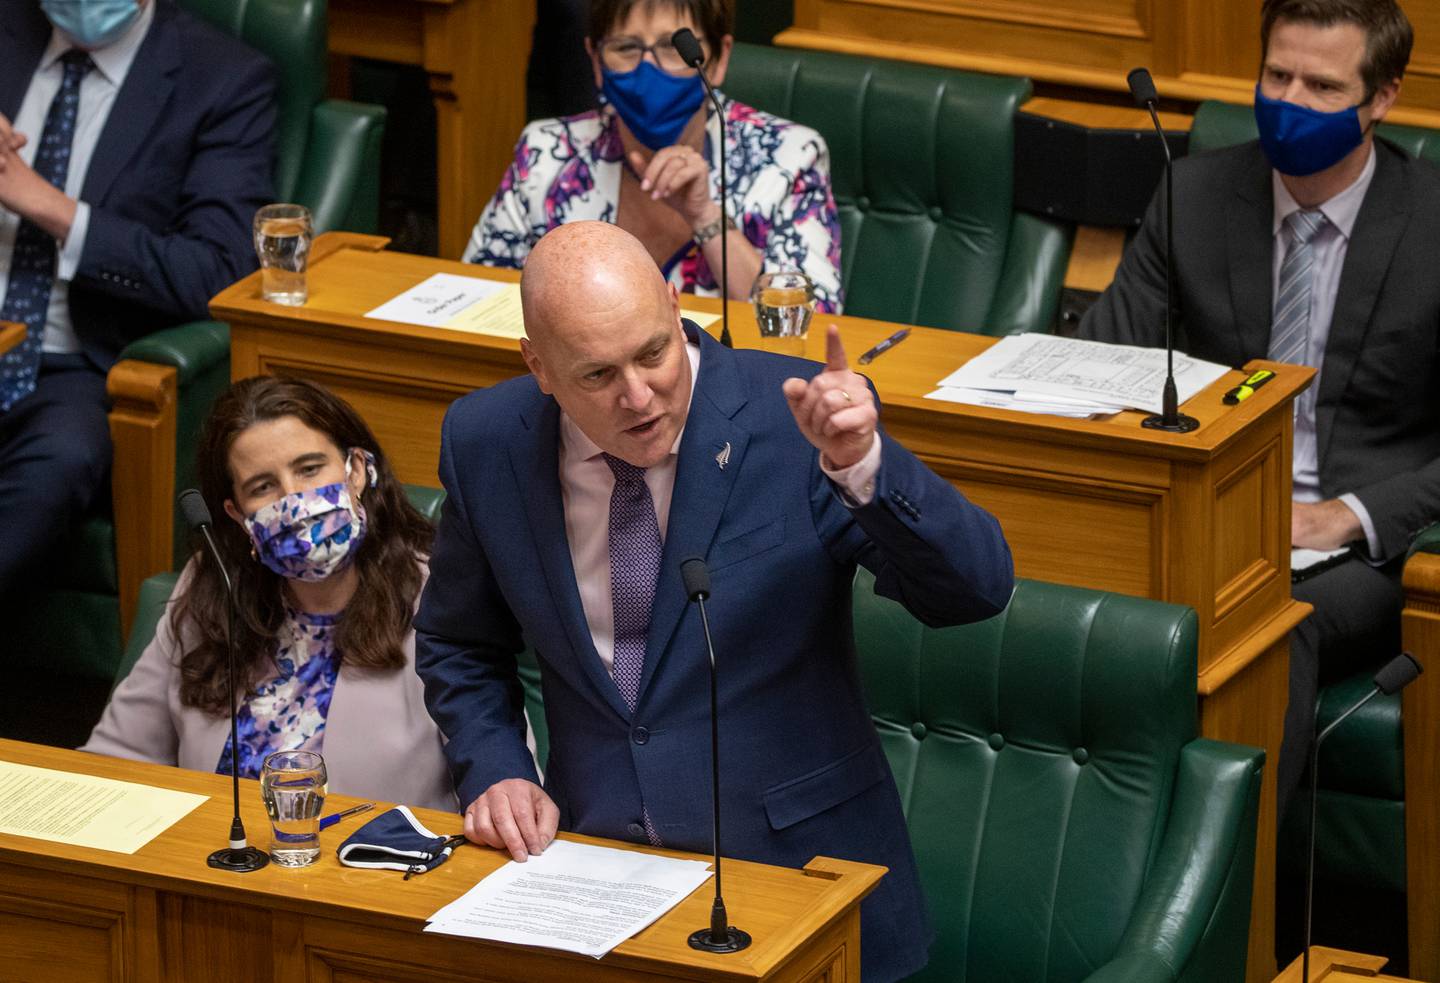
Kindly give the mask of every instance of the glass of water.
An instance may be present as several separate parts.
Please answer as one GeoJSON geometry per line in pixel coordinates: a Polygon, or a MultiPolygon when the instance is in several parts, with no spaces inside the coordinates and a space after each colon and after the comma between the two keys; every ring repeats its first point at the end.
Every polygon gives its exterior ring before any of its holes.
{"type": "Polygon", "coordinates": [[[319,825],[326,792],[327,771],[321,754],[308,751],[282,751],[270,754],[264,762],[260,777],[262,797],[272,826],[271,858],[278,866],[299,867],[314,863],[320,854],[319,825]]]}
{"type": "Polygon", "coordinates": [[[751,293],[761,338],[786,339],[767,347],[793,355],[803,355],[805,339],[815,306],[815,291],[813,283],[805,274],[791,269],[774,272],[762,273],[755,281],[751,293]]]}
{"type": "Polygon", "coordinates": [[[306,207],[294,204],[271,204],[258,209],[253,222],[254,241],[262,272],[262,299],[289,306],[302,306],[307,299],[306,270],[313,233],[311,214],[306,207]]]}

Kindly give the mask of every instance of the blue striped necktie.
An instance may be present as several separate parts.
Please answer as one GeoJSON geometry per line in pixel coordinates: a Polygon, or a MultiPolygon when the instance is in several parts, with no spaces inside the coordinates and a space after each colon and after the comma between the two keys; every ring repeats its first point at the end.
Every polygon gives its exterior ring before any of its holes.
{"type": "MultiPolygon", "coordinates": [[[[1307,351],[1310,338],[1311,304],[1315,256],[1314,239],[1328,221],[1320,210],[1296,210],[1286,217],[1283,223],[1291,243],[1281,266],[1267,357],[1272,360],[1292,364],[1308,364],[1307,351]]],[[[1315,388],[1312,384],[1295,404],[1298,412],[1303,405],[1313,405],[1315,388]]]]}
{"type": "MultiPolygon", "coordinates": [[[[0,413],[34,391],[41,357],[44,330],[56,265],[56,239],[25,218],[17,229],[7,290],[0,311],[0,320],[19,322],[27,327],[26,339],[0,359],[0,413]]],[[[63,192],[66,183],[79,103],[81,80],[95,66],[87,53],[74,48],[60,57],[64,67],[62,83],[48,110],[33,166],[36,173],[63,192]]]]}

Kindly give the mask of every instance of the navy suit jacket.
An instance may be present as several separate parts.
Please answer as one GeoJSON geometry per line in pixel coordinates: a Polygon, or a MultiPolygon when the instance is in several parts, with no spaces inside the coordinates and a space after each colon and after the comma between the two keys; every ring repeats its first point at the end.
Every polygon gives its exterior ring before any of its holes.
{"type": "Polygon", "coordinates": [[[887,436],[873,502],[851,511],[818,467],[818,454],[797,429],[780,388],[785,377],[814,375],[817,364],[755,351],[730,351],[687,324],[701,345],[700,370],[682,439],[639,696],[632,715],[596,653],[580,601],[566,535],[558,470],[560,410],[529,376],[467,395],[450,407],[443,429],[440,475],[448,494],[417,622],[417,664],[430,710],[449,740],[447,750],[462,802],[467,805],[497,780],[536,777],[527,748],[515,656],[528,642],[539,660],[551,744],[544,785],[560,808],[562,829],[642,842],[641,802],[666,846],[705,852],[711,848],[709,668],[699,616],[683,590],[679,565],[690,556],[705,557],[714,587],[708,607],[718,667],[724,853],[797,868],[819,854],[883,864],[892,870],[862,909],[865,979],[897,979],[923,966],[930,935],[899,799],[865,703],[857,672],[850,612],[852,581],[857,562],[876,572],[877,588],[932,625],[990,617],[1007,605],[1013,581],[1010,555],[997,523],[887,436]],[[715,460],[729,446],[728,465],[715,460]]]}
{"type": "MultiPolygon", "coordinates": [[[[171,0],[156,0],[154,19],[112,107],[86,175],[80,198],[92,208],[86,241],[70,294],[72,320],[87,359],[105,372],[128,342],[160,328],[206,316],[209,298],[257,267],[250,228],[255,210],[273,199],[274,136],[277,116],[275,71],[266,59],[236,39],[176,8],[171,0]]],[[[34,0],[11,0],[0,4],[0,113],[13,121],[51,34],[51,26],[34,0]]]]}

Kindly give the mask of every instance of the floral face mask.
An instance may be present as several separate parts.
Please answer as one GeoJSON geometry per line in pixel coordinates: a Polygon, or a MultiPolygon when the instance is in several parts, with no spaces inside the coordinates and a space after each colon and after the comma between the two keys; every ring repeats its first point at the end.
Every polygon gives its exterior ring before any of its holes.
{"type": "Polygon", "coordinates": [[[366,516],[362,505],[352,502],[348,487],[354,457],[358,453],[366,463],[368,487],[375,487],[378,481],[374,455],[364,448],[354,448],[346,456],[346,481],[290,494],[244,518],[244,524],[253,544],[257,559],[270,570],[282,577],[310,582],[320,581],[347,567],[357,554],[366,532],[366,516]]]}

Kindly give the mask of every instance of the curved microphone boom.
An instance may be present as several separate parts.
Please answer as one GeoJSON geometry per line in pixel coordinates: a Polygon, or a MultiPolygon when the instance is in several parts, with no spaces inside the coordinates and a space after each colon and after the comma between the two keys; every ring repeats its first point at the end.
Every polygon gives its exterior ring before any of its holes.
{"type": "Polygon", "coordinates": [[[1191,432],[1199,427],[1197,419],[1178,413],[1178,396],[1174,377],[1173,360],[1174,348],[1172,326],[1174,305],[1173,226],[1173,164],[1170,148],[1157,114],[1158,93],[1148,69],[1141,67],[1132,70],[1127,77],[1131,93],[1137,104],[1148,110],[1165,156],[1166,220],[1166,296],[1165,327],[1167,370],[1162,397],[1162,414],[1146,417],[1142,422],[1142,427],[1180,433],[1191,432]]]}
{"type": "Polygon", "coordinates": [[[721,134],[719,153],[719,173],[721,220],[721,260],[720,293],[722,301],[722,322],[721,343],[728,347],[733,347],[728,321],[728,242],[730,226],[728,216],[726,169],[727,145],[726,139],[728,130],[723,108],[703,69],[704,55],[698,40],[689,28],[681,28],[672,35],[671,42],[685,63],[697,71],[720,122],[721,134]]]}
{"type": "Polygon", "coordinates": [[[1310,754],[1310,770],[1311,782],[1304,912],[1305,929],[1301,981],[1310,980],[1309,963],[1311,944],[1316,815],[1317,807],[1317,775],[1319,748],[1322,742],[1345,720],[1379,694],[1393,695],[1415,680],[1423,671],[1421,664],[1408,653],[1401,653],[1380,669],[1373,679],[1374,689],[1347,709],[1321,731],[1312,744],[1310,754]]]}
{"type": "Polygon", "coordinates": [[[248,844],[239,808],[238,729],[236,713],[236,668],[234,646],[236,607],[234,586],[212,535],[212,520],[210,512],[200,492],[192,488],[180,493],[179,503],[183,516],[190,527],[201,534],[225,584],[228,600],[227,646],[229,687],[233,813],[228,846],[209,855],[207,862],[209,866],[233,872],[250,872],[264,867],[270,859],[266,853],[248,844]]]}
{"type": "Polygon", "coordinates": [[[687,597],[699,606],[710,666],[711,687],[713,839],[715,871],[715,898],[712,905],[711,926],[696,931],[689,936],[688,943],[693,949],[718,953],[739,952],[751,944],[750,934],[729,924],[722,891],[720,845],[720,796],[718,704],[715,656],[705,604],[710,595],[710,582],[708,570],[702,558],[694,557],[681,562],[681,575],[687,597]]]}

